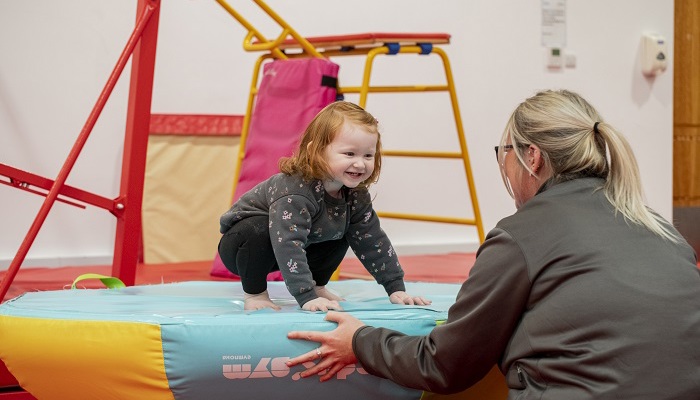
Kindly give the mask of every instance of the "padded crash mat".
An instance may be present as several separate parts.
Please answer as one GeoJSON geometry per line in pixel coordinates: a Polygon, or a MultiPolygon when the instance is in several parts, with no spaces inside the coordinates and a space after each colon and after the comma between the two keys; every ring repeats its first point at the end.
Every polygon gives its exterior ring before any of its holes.
{"type": "MultiPolygon", "coordinates": [[[[40,399],[219,399],[283,398],[326,399],[420,399],[423,393],[367,374],[359,365],[348,366],[329,382],[320,383],[316,378],[299,379],[301,367],[287,368],[285,361],[316,347],[316,343],[286,339],[290,330],[333,330],[336,324],[323,320],[326,314],[302,311],[281,282],[268,282],[268,289],[273,299],[283,310],[244,311],[241,282],[185,282],[180,283],[126,287],[119,289],[77,289],[27,293],[0,305],[0,357],[25,390],[40,399]]],[[[404,306],[391,304],[382,287],[371,281],[351,280],[331,282],[328,287],[346,299],[342,304],[344,310],[371,325],[387,327],[412,335],[426,334],[446,317],[449,306],[453,303],[460,285],[439,283],[407,283],[408,293],[429,297],[434,303],[430,306],[404,306]]]]}

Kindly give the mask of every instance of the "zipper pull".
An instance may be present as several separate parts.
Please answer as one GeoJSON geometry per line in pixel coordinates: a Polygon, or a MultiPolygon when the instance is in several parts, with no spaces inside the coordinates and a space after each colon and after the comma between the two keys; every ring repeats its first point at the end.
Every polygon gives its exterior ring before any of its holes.
{"type": "Polygon", "coordinates": [[[517,373],[519,382],[522,384],[524,384],[524,379],[523,372],[520,366],[518,365],[516,365],[517,373]]]}

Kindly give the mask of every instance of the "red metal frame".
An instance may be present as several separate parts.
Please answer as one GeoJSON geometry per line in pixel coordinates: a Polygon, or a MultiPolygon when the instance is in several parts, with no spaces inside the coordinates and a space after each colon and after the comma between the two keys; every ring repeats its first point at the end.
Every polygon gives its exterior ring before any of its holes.
{"type": "Polygon", "coordinates": [[[139,252],[141,248],[142,226],[141,217],[146,155],[148,141],[153,81],[159,17],[159,0],[138,0],[138,14],[143,14],[137,21],[134,35],[138,33],[140,40],[133,52],[130,88],[120,190],[121,195],[124,200],[124,215],[117,219],[116,235],[112,269],[112,275],[120,278],[125,284],[130,286],[135,284],[136,267],[139,260],[139,252]]]}
{"type": "MultiPolygon", "coordinates": [[[[0,180],[0,184],[4,184],[22,190],[42,196],[47,196],[47,193],[31,188],[34,186],[49,191],[54,184],[55,181],[24,171],[0,163],[0,176],[4,176],[9,177],[9,181],[0,180]]],[[[59,190],[59,195],[81,201],[97,207],[105,209],[115,214],[117,201],[102,197],[68,185],[64,185],[59,190]]],[[[85,209],[85,205],[71,201],[57,196],[56,201],[57,201],[85,209]]]]}
{"type": "Polygon", "coordinates": [[[135,27],[109,78],[57,177],[54,181],[0,164],[0,174],[10,178],[10,182],[0,182],[28,191],[46,196],[44,201],[0,285],[0,302],[4,298],[51,208],[57,200],[81,207],[79,204],[58,198],[59,194],[108,210],[117,217],[117,224],[112,271],[112,275],[118,277],[127,285],[133,285],[141,246],[141,210],[152,93],[159,14],[160,0],[138,0],[137,15],[135,27]],[[86,142],[98,118],[130,57],[132,61],[131,77],[120,190],[119,196],[112,200],[65,185],[66,180],[86,142]],[[45,194],[30,188],[29,184],[49,191],[45,194]]]}

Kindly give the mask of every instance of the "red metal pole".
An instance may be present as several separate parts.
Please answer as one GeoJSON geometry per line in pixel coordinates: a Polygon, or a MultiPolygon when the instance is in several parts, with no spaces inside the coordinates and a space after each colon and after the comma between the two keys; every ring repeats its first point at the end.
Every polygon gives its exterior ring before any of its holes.
{"type": "Polygon", "coordinates": [[[151,16],[157,9],[158,1],[139,0],[139,10],[141,14],[135,28],[117,62],[106,84],[71,150],[50,190],[12,262],[0,285],[0,301],[3,300],[9,288],[47,216],[86,142],[93,128],[130,56],[133,52],[151,16]],[[142,3],[148,3],[145,8],[142,3]]]}
{"type": "Polygon", "coordinates": [[[137,10],[150,9],[152,13],[149,23],[143,31],[140,41],[133,54],[130,88],[120,190],[124,213],[118,216],[112,270],[112,275],[118,277],[127,285],[134,285],[141,244],[142,220],[142,204],[146,157],[148,141],[154,71],[159,15],[159,0],[139,0],[137,10]]]}

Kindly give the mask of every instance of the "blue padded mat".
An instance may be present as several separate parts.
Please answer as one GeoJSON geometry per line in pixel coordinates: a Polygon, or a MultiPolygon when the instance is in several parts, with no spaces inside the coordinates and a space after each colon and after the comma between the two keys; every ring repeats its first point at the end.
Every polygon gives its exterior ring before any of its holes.
{"type": "MultiPolygon", "coordinates": [[[[336,324],[324,321],[325,313],[302,311],[281,282],[268,282],[268,289],[271,297],[283,310],[244,311],[241,282],[184,282],[180,283],[127,287],[122,289],[83,289],[27,293],[0,305],[0,335],[16,333],[6,331],[10,325],[16,330],[16,320],[56,321],[124,322],[159,326],[162,346],[162,362],[170,391],[174,399],[273,399],[277,398],[332,399],[420,399],[422,392],[401,387],[389,381],[368,375],[360,366],[349,366],[330,382],[320,383],[316,378],[298,379],[302,367],[287,368],[284,361],[313,349],[317,344],[304,341],[292,341],[285,337],[290,330],[333,330],[336,324]]],[[[453,303],[460,285],[436,283],[407,283],[407,292],[413,295],[422,295],[434,301],[431,306],[406,306],[390,304],[384,289],[374,281],[332,281],[327,287],[347,300],[340,303],[345,311],[371,325],[389,328],[413,335],[425,335],[447,316],[447,310],[453,303]]],[[[31,372],[40,367],[27,364],[25,350],[5,348],[0,342],[0,355],[8,366],[18,365],[12,372],[26,388],[45,377],[31,372]]],[[[105,367],[110,360],[99,359],[71,360],[85,369],[85,363],[96,362],[93,379],[98,382],[106,374],[120,374],[105,367]]],[[[65,360],[75,353],[66,345],[65,354],[58,354],[55,360],[40,357],[36,363],[64,363],[66,368],[72,368],[65,360]]],[[[105,393],[90,393],[90,385],[85,385],[81,398],[105,398],[105,393]]],[[[47,328],[45,339],[60,349],[62,341],[47,328]]],[[[144,385],[144,382],[131,382],[125,378],[123,385],[144,385]]],[[[103,345],[119,346],[118,340],[103,345]]],[[[90,341],[99,341],[100,337],[86,337],[90,341]]]]}

